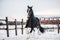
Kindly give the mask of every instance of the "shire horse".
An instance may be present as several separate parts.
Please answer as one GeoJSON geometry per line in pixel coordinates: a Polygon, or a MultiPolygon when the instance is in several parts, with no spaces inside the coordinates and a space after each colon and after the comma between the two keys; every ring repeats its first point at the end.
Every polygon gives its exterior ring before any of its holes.
{"type": "Polygon", "coordinates": [[[33,33],[31,32],[35,29],[33,28],[38,28],[41,33],[44,33],[44,28],[40,26],[40,23],[38,18],[34,16],[33,12],[32,7],[28,6],[27,12],[28,14],[28,20],[27,20],[25,28],[29,28],[27,27],[31,28],[30,33],[33,33]]]}

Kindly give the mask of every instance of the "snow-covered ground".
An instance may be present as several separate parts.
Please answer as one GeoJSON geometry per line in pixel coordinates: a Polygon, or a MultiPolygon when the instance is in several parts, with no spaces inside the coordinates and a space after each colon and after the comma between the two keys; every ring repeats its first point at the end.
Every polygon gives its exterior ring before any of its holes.
{"type": "MultiPolygon", "coordinates": [[[[21,28],[20,30],[19,28],[17,33],[18,33],[17,37],[15,34],[15,30],[9,30],[9,37],[7,37],[6,30],[0,30],[0,40],[60,40],[60,34],[57,33],[57,29],[47,30],[45,30],[45,33],[41,34],[43,33],[38,32],[38,31],[35,27],[35,33],[34,30],[31,34],[27,32],[30,32],[28,30],[30,29],[24,29],[24,34],[22,36],[21,32],[21,28]]],[[[5,28],[5,26],[0,26],[0,28],[5,28]]],[[[14,28],[14,26],[9,26],[9,28],[14,28]]],[[[54,24],[53,26],[55,26],[54,24]]],[[[18,27],[20,27],[19,25],[18,27]]],[[[42,24],[42,26],[43,26],[43,25],[42,24]]],[[[45,26],[46,26],[46,25],[45,24],[45,26]]]]}

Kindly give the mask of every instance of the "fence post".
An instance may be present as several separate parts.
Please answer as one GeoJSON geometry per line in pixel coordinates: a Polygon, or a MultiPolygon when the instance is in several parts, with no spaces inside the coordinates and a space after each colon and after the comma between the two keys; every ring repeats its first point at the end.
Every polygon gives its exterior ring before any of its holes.
{"type": "Polygon", "coordinates": [[[6,27],[7,33],[7,37],[9,37],[9,33],[8,24],[8,17],[6,17],[6,25],[7,29],[6,27]]]}
{"type": "Polygon", "coordinates": [[[22,35],[23,33],[23,18],[21,23],[22,27],[21,29],[22,31],[22,35]]]}
{"type": "Polygon", "coordinates": [[[17,35],[17,20],[15,18],[15,35],[17,35]]]}
{"type": "Polygon", "coordinates": [[[58,35],[59,33],[59,17],[58,19],[58,35]]]}

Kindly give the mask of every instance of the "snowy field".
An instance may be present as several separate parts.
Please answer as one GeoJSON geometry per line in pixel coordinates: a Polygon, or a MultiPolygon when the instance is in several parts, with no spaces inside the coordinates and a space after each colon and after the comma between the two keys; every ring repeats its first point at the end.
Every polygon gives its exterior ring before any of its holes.
{"type": "MultiPolygon", "coordinates": [[[[18,33],[17,37],[15,34],[15,30],[9,30],[9,37],[7,37],[6,30],[0,30],[0,40],[60,40],[60,32],[58,35],[57,30],[58,29],[53,29],[45,30],[45,33],[41,34],[43,33],[40,33],[35,27],[35,32],[33,31],[30,35],[29,30],[30,29],[24,29],[24,34],[22,36],[21,31],[21,29],[18,29],[17,33],[18,33]]],[[[14,28],[14,24],[13,26],[9,26],[9,28],[14,28]]],[[[4,26],[0,26],[0,28],[7,28],[4,26]]],[[[48,27],[46,24],[45,26],[43,25],[40,26],[47,27],[48,27]]],[[[56,27],[58,26],[54,25],[52,25],[56,27]]],[[[49,26],[52,27],[50,24],[49,26]]],[[[17,26],[20,27],[22,26],[17,26]]]]}

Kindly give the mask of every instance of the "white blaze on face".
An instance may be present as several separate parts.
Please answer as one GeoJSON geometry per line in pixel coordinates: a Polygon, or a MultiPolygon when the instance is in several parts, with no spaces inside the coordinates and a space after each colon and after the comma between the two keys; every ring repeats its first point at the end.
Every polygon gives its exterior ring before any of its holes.
{"type": "Polygon", "coordinates": [[[30,16],[30,11],[29,13],[30,9],[27,10],[28,16],[29,18],[30,16]]]}

